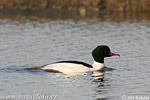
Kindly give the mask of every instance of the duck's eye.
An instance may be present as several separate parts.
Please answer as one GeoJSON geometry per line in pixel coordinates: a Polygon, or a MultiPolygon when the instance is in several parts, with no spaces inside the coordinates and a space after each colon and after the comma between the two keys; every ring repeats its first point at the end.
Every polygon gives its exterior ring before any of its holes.
{"type": "Polygon", "coordinates": [[[103,51],[106,53],[107,53],[107,51],[103,51]]]}

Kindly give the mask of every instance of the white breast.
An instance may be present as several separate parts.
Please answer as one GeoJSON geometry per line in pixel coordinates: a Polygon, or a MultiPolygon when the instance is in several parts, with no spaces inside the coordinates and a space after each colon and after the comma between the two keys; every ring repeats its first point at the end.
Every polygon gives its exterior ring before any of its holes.
{"type": "Polygon", "coordinates": [[[100,70],[104,68],[104,63],[101,63],[94,61],[93,65],[92,65],[95,70],[100,70]]]}

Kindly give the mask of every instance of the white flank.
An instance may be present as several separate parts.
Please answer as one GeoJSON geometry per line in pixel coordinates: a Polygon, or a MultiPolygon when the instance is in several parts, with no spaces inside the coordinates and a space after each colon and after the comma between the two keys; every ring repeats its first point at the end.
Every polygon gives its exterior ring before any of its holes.
{"type": "Polygon", "coordinates": [[[85,72],[89,71],[90,68],[86,67],[85,66],[81,64],[67,63],[54,63],[56,64],[51,64],[46,66],[40,69],[51,69],[59,71],[63,73],[76,73],[85,72]]]}
{"type": "Polygon", "coordinates": [[[94,62],[93,67],[94,68],[90,68],[81,64],[69,63],[56,63],[48,65],[47,65],[40,69],[47,70],[49,70],[50,69],[59,71],[66,74],[71,73],[79,73],[86,72],[90,71],[99,70],[104,67],[104,64],[96,62],[94,62]]]}

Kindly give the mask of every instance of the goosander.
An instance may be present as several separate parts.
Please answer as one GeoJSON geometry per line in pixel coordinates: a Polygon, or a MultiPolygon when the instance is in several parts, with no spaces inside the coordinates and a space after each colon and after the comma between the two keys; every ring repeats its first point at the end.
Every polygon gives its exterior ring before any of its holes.
{"type": "Polygon", "coordinates": [[[62,73],[66,74],[71,73],[79,73],[91,71],[102,70],[104,67],[104,58],[107,57],[115,56],[119,56],[121,55],[117,54],[111,52],[109,47],[105,45],[100,45],[98,46],[92,51],[92,55],[94,59],[94,61],[93,65],[88,64],[83,62],[77,61],[61,61],[50,64],[37,67],[30,68],[26,68],[30,70],[35,69],[44,70],[49,72],[62,73]]]}

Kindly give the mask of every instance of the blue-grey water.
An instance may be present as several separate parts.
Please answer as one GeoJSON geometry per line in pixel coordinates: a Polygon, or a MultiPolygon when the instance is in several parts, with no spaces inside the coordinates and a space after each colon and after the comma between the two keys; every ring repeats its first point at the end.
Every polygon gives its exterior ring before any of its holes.
{"type": "MultiPolygon", "coordinates": [[[[146,19],[140,19],[132,20],[127,18],[126,20],[116,21],[108,17],[104,19],[100,18],[78,18],[76,19],[72,18],[64,19],[60,18],[56,19],[32,16],[28,17],[23,16],[15,19],[7,17],[5,18],[0,18],[0,96],[18,95],[39,95],[58,96],[54,99],[61,100],[115,100],[130,99],[126,97],[145,96],[150,96],[150,28],[150,20],[146,19]],[[113,53],[119,53],[122,57],[115,57],[105,58],[105,64],[108,68],[112,68],[115,70],[110,70],[103,72],[86,73],[83,75],[78,74],[69,76],[68,75],[44,72],[45,71],[31,71],[25,70],[25,68],[47,64],[63,60],[76,60],[85,62],[91,64],[93,63],[93,59],[91,55],[91,51],[98,45],[108,45],[113,53]],[[103,79],[99,78],[103,74],[103,79]]],[[[7,100],[6,98],[3,100],[7,100]]]]}

